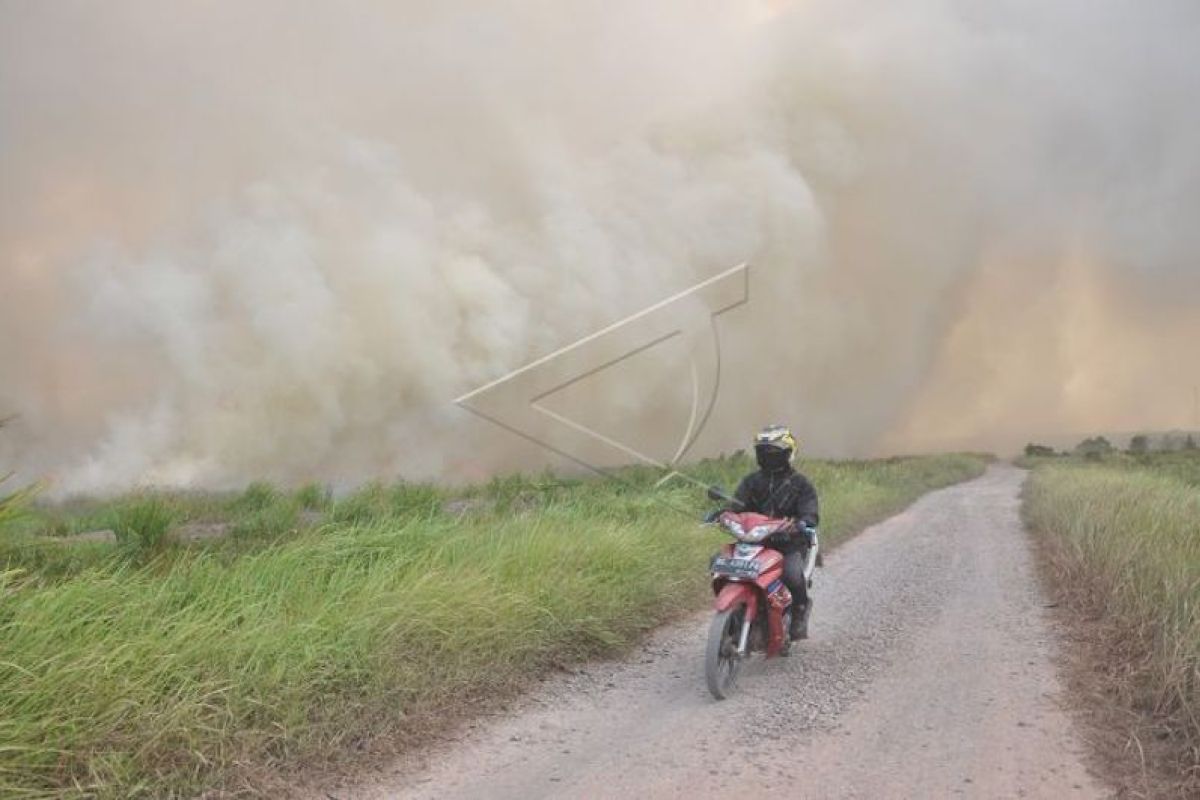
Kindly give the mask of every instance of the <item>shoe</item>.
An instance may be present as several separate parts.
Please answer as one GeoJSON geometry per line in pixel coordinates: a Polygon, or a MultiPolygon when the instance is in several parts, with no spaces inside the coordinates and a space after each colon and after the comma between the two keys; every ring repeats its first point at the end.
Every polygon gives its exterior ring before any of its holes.
{"type": "Polygon", "coordinates": [[[808,623],[812,608],[812,600],[811,596],[803,609],[799,614],[794,614],[790,626],[790,639],[794,641],[799,640],[804,640],[808,638],[808,623]]]}

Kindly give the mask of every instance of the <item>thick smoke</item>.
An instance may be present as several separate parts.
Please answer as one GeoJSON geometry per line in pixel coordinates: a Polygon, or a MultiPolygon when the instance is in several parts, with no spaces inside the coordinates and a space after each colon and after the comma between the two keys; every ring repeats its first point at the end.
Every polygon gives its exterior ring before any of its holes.
{"type": "MultiPolygon", "coordinates": [[[[1035,433],[1191,425],[1198,374],[1192,348],[1200,338],[1200,226],[1200,66],[1194,54],[1200,11],[1186,2],[750,2],[353,2],[299,10],[291,3],[168,3],[0,3],[0,413],[18,414],[0,456],[69,490],[104,490],[144,482],[217,486],[258,478],[350,482],[373,476],[476,478],[495,470],[558,462],[451,404],[461,394],[743,260],[752,263],[749,304],[722,317],[723,389],[697,452],[731,448],[762,421],[789,420],[815,453],[856,454],[953,446],[1010,447],[1035,433]]],[[[681,354],[665,346],[558,398],[602,430],[669,454],[683,425],[681,354]]]]}

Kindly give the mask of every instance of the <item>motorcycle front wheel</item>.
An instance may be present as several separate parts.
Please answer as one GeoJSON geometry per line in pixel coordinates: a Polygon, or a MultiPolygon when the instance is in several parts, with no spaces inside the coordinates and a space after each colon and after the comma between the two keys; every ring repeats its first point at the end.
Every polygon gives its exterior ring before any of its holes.
{"type": "Polygon", "coordinates": [[[735,688],[737,675],[742,659],[737,650],[744,618],[745,608],[744,604],[717,613],[711,622],[705,656],[705,674],[708,687],[713,696],[719,700],[727,698],[735,688]]]}

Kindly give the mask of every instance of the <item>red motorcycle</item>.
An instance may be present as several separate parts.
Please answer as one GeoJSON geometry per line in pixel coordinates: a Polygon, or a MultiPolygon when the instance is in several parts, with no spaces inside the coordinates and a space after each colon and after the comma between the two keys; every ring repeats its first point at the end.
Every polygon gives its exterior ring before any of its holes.
{"type": "MultiPolygon", "coordinates": [[[[770,518],[757,513],[724,511],[714,521],[737,541],[726,545],[713,557],[710,568],[715,599],[715,615],[710,626],[705,659],[705,673],[709,690],[718,700],[727,698],[734,690],[740,665],[752,652],[763,652],[768,659],[789,653],[791,644],[788,634],[791,617],[792,594],[782,582],[783,554],[762,543],[774,534],[788,533],[793,525],[791,520],[770,518]]],[[[811,579],[818,548],[815,540],[806,556],[805,577],[811,579]]],[[[716,499],[729,499],[715,488],[709,494],[716,499]]]]}

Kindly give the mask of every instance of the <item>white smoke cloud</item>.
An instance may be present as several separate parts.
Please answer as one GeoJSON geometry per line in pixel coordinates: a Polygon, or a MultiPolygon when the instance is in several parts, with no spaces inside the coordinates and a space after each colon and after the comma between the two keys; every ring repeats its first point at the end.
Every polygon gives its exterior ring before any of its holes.
{"type": "MultiPolygon", "coordinates": [[[[789,419],[817,452],[846,454],[955,445],[1009,446],[1031,431],[1183,424],[1190,413],[1190,348],[1200,330],[1200,275],[1195,268],[1200,67],[1191,53],[1200,15],[1185,3],[890,2],[652,2],[348,3],[297,12],[292,3],[173,4],[117,2],[0,5],[0,410],[20,414],[2,454],[67,489],[104,490],[140,482],[223,486],[251,479],[356,481],[376,474],[470,479],[500,468],[539,466],[547,456],[455,408],[450,399],[735,263],[752,262],[751,304],[722,319],[726,357],[722,395],[700,450],[729,447],[764,420],[789,419]]],[[[669,352],[591,387],[579,412],[669,452],[678,378],[669,352]]]]}

